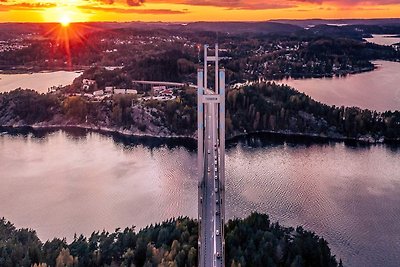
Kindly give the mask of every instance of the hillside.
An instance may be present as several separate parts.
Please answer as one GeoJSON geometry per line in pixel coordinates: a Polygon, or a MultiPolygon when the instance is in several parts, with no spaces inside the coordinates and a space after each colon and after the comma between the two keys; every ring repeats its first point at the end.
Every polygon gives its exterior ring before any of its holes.
{"type": "Polygon", "coordinates": [[[189,23],[185,28],[192,30],[210,31],[217,32],[225,32],[238,34],[239,33],[291,33],[296,32],[302,30],[302,28],[294,25],[280,23],[270,22],[196,22],[192,23],[189,23]]]}
{"type": "MultiPolygon", "coordinates": [[[[81,96],[56,95],[52,94],[42,95],[30,90],[16,90],[9,93],[0,94],[0,126],[19,127],[23,126],[50,127],[76,126],[95,129],[119,132],[130,135],[148,135],[158,137],[178,136],[195,137],[197,116],[196,105],[197,92],[192,88],[188,88],[179,92],[175,100],[162,102],[154,100],[143,101],[136,96],[128,95],[115,95],[102,101],[93,101],[81,96]]],[[[400,142],[400,111],[389,111],[381,113],[375,111],[365,110],[355,107],[341,107],[329,106],[315,101],[309,97],[287,86],[283,86],[272,83],[257,83],[250,85],[228,90],[226,98],[226,133],[228,138],[247,133],[258,132],[270,132],[282,134],[298,134],[340,140],[350,139],[374,143],[379,142],[400,142]]]]}
{"type": "Polygon", "coordinates": [[[345,25],[391,25],[395,24],[400,25],[400,18],[384,18],[382,19],[302,19],[298,20],[292,19],[284,19],[270,20],[271,22],[275,22],[294,25],[302,27],[309,27],[309,25],[326,25],[330,24],[341,25],[347,24],[345,25]]]}

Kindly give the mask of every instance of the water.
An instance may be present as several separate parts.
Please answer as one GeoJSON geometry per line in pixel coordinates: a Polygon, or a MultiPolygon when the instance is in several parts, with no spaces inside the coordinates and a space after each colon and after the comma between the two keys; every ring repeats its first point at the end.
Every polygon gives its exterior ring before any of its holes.
{"type": "MultiPolygon", "coordinates": [[[[302,79],[290,79],[279,81],[281,83],[287,84],[308,95],[316,100],[326,104],[340,106],[355,106],[379,111],[396,110],[400,110],[400,75],[400,63],[384,61],[379,60],[372,62],[379,68],[374,71],[351,75],[344,77],[324,78],[302,79]]],[[[391,45],[400,42],[400,38],[386,35],[373,35],[373,38],[364,38],[369,42],[381,45],[391,45]]]]}
{"type": "Polygon", "coordinates": [[[323,78],[301,79],[286,79],[277,82],[287,84],[304,93],[316,100],[326,104],[340,106],[355,106],[379,111],[394,110],[400,110],[400,63],[384,61],[374,61],[378,68],[374,71],[351,75],[345,77],[323,78]]]}
{"type": "Polygon", "coordinates": [[[374,43],[380,45],[392,45],[398,43],[400,43],[400,37],[393,36],[387,35],[376,34],[371,38],[364,38],[369,42],[374,43]]]}
{"type": "MultiPolygon", "coordinates": [[[[0,214],[15,223],[17,227],[29,227],[36,229],[42,241],[56,236],[71,239],[75,232],[89,235],[92,231],[106,229],[112,232],[115,228],[135,225],[139,228],[172,217],[182,215],[197,217],[197,188],[195,143],[191,142],[184,148],[185,141],[163,142],[150,139],[139,140],[100,135],[95,133],[55,131],[46,134],[0,135],[0,214]]],[[[248,216],[253,210],[270,214],[272,220],[288,226],[304,225],[306,229],[313,230],[327,239],[335,254],[342,258],[347,266],[398,266],[400,257],[400,150],[386,146],[352,147],[341,144],[288,144],[281,141],[273,142],[252,138],[229,146],[226,157],[227,167],[227,214],[228,218],[248,216]]]]}
{"type": "Polygon", "coordinates": [[[10,91],[16,89],[20,87],[23,89],[32,89],[37,91],[40,93],[47,93],[49,88],[53,86],[66,85],[72,84],[73,80],[82,74],[82,72],[64,71],[58,71],[54,72],[44,72],[28,74],[0,74],[0,92],[5,92],[10,91]]]}

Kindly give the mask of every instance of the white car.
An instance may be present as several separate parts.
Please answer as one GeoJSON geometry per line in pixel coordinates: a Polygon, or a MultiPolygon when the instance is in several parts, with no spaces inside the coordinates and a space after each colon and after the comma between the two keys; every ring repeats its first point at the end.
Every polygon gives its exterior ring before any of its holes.
{"type": "Polygon", "coordinates": [[[215,174],[215,180],[219,179],[218,178],[217,174],[216,176],[215,174]]]}
{"type": "Polygon", "coordinates": [[[220,234],[219,230],[216,230],[216,235],[219,236],[220,234]]]}
{"type": "Polygon", "coordinates": [[[215,193],[219,192],[218,191],[218,188],[215,188],[215,193]]]}

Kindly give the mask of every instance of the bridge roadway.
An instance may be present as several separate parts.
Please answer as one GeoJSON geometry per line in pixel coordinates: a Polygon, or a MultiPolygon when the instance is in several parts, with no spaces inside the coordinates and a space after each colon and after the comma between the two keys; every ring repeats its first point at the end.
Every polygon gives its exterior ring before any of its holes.
{"type": "MultiPolygon", "coordinates": [[[[202,251],[200,253],[200,265],[206,267],[222,267],[224,258],[223,251],[223,234],[221,212],[221,200],[219,172],[219,154],[218,133],[217,124],[218,126],[217,104],[209,103],[205,103],[205,125],[204,148],[205,153],[204,168],[204,179],[201,204],[202,205],[201,232],[202,241],[200,241],[205,243],[201,246],[202,251]]],[[[208,89],[207,94],[211,93],[208,89]]]]}
{"type": "MultiPolygon", "coordinates": [[[[205,111],[204,123],[205,127],[204,138],[204,170],[202,187],[200,199],[202,214],[200,219],[201,239],[199,266],[204,267],[223,267],[224,256],[223,253],[223,226],[221,214],[221,208],[222,202],[220,187],[220,165],[219,156],[218,125],[219,121],[218,114],[218,106],[214,103],[205,103],[205,111]]],[[[150,81],[146,81],[132,80],[133,83],[148,85],[158,85],[182,87],[187,86],[197,89],[197,85],[172,82],[150,81]]],[[[204,94],[209,95],[215,94],[215,92],[207,88],[204,94]]]]}

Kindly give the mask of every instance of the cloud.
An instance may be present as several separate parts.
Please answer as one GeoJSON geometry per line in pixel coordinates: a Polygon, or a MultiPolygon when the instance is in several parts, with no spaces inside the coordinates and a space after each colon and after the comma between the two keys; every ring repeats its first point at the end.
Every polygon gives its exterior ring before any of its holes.
{"type": "MultiPolygon", "coordinates": [[[[77,5],[76,7],[87,12],[94,12],[98,11],[115,13],[126,14],[149,14],[160,15],[173,14],[175,15],[189,13],[188,10],[157,9],[136,8],[144,4],[145,0],[81,0],[83,3],[83,5],[77,5]]],[[[12,10],[41,10],[49,8],[53,8],[64,4],[62,3],[58,4],[44,0],[37,3],[33,3],[23,2],[16,0],[0,0],[0,12],[4,12],[12,10]]]]}
{"type": "Polygon", "coordinates": [[[314,4],[320,4],[318,5],[328,4],[340,6],[355,6],[353,7],[365,5],[376,6],[385,5],[400,4],[400,0],[289,0],[292,1],[314,4]]]}
{"type": "Polygon", "coordinates": [[[130,6],[139,6],[143,4],[144,2],[144,0],[127,0],[127,4],[130,6]]]}
{"type": "MultiPolygon", "coordinates": [[[[0,11],[19,10],[40,10],[48,8],[56,7],[57,5],[53,3],[38,3],[18,2],[13,2],[10,4],[0,4],[0,11]]],[[[6,0],[0,0],[1,3],[10,3],[10,1],[6,0]]]]}
{"type": "Polygon", "coordinates": [[[94,8],[101,7],[105,7],[111,5],[117,6],[122,9],[128,7],[132,7],[143,6],[147,3],[175,4],[179,4],[191,6],[202,6],[219,7],[227,9],[244,9],[248,10],[269,9],[281,9],[288,8],[296,6],[296,0],[285,0],[281,1],[277,0],[268,1],[264,0],[224,0],[220,1],[212,0],[80,0],[86,3],[85,7],[86,6],[93,6],[94,8]]]}
{"type": "Polygon", "coordinates": [[[140,6],[146,1],[144,0],[122,0],[124,1],[118,0],[86,0],[86,2],[91,2],[95,4],[100,4],[111,5],[116,3],[120,4],[124,4],[128,6],[140,6]]]}
{"type": "Polygon", "coordinates": [[[154,9],[136,8],[144,5],[146,0],[85,0],[86,4],[78,6],[78,8],[87,12],[94,12],[98,11],[125,14],[152,14],[156,15],[171,14],[182,14],[189,13],[189,11],[185,9],[181,10],[163,9],[154,9]]]}
{"type": "Polygon", "coordinates": [[[146,9],[126,8],[108,7],[92,6],[86,5],[84,6],[80,6],[78,7],[82,10],[89,11],[98,11],[115,13],[132,14],[152,14],[156,15],[175,14],[184,14],[189,12],[186,10],[181,10],[161,9],[146,9]]]}
{"type": "Polygon", "coordinates": [[[277,0],[268,1],[264,0],[227,0],[223,1],[207,0],[147,0],[147,2],[156,3],[166,3],[181,4],[193,6],[206,6],[219,7],[227,9],[233,9],[254,10],[277,9],[281,9],[294,7],[297,5],[295,1],[285,0],[281,1],[277,0]]]}
{"type": "Polygon", "coordinates": [[[213,0],[145,0],[149,3],[167,3],[182,4],[194,6],[207,6],[220,7],[228,9],[262,10],[273,9],[284,9],[297,7],[303,4],[325,5],[346,6],[352,6],[357,7],[366,5],[371,6],[378,6],[396,4],[400,4],[400,0],[280,0],[234,0],[219,0],[221,1],[213,0]]]}

